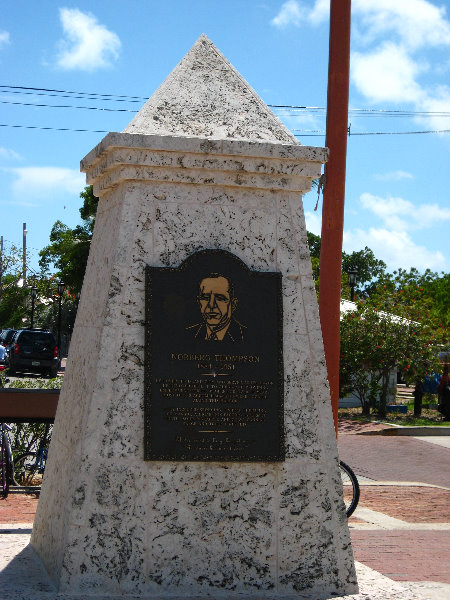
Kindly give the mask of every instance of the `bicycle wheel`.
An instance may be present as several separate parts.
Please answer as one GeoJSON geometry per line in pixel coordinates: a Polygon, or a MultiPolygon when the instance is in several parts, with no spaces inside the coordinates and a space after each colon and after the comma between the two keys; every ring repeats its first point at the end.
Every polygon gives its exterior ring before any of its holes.
{"type": "Polygon", "coordinates": [[[10,479],[10,474],[11,468],[6,443],[6,436],[2,429],[1,438],[1,450],[0,454],[1,474],[1,486],[0,493],[3,498],[7,497],[9,491],[10,479]]]}
{"type": "Polygon", "coordinates": [[[36,453],[32,452],[28,452],[17,456],[14,461],[14,480],[16,485],[25,486],[40,485],[41,482],[39,476],[38,478],[39,465],[36,459],[36,453]]]}
{"type": "Polygon", "coordinates": [[[347,517],[351,516],[355,510],[358,504],[360,495],[360,489],[358,481],[354,473],[350,467],[342,461],[339,462],[341,476],[343,487],[344,499],[347,517]]]}

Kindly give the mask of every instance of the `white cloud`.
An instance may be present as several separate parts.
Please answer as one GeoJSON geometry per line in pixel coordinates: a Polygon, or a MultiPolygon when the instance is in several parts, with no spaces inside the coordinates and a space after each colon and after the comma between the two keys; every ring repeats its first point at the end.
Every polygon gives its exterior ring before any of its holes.
{"type": "MultiPolygon", "coordinates": [[[[358,39],[368,44],[379,38],[384,39],[390,34],[396,35],[399,41],[413,50],[423,46],[450,45],[450,24],[446,17],[446,10],[444,6],[439,7],[427,0],[352,0],[352,26],[358,28],[358,39]]],[[[284,27],[288,25],[300,26],[302,22],[308,21],[315,26],[329,19],[330,9],[330,0],[316,0],[312,6],[307,6],[296,0],[288,0],[282,6],[277,16],[272,20],[272,24],[279,27],[284,27]]]]}
{"type": "Polygon", "coordinates": [[[0,158],[4,159],[8,159],[19,160],[21,159],[20,155],[16,152],[14,150],[2,147],[0,147],[0,158]]]}
{"type": "Polygon", "coordinates": [[[412,59],[404,48],[391,42],[385,42],[373,52],[365,53],[353,52],[351,59],[352,68],[351,72],[352,80],[360,92],[372,102],[379,103],[388,101],[395,102],[403,102],[420,103],[424,98],[424,93],[421,87],[416,81],[416,76],[426,68],[412,59]]]}
{"type": "Polygon", "coordinates": [[[436,203],[432,204],[424,204],[417,206],[410,202],[399,197],[392,197],[382,198],[365,192],[361,197],[361,202],[364,208],[368,209],[381,219],[385,226],[398,233],[410,230],[418,230],[426,228],[450,219],[450,208],[441,208],[436,203]]]}
{"type": "Polygon", "coordinates": [[[417,121],[424,122],[428,126],[434,130],[447,130],[450,128],[449,117],[441,113],[450,112],[450,87],[440,86],[429,94],[427,93],[423,99],[420,108],[425,111],[429,111],[436,114],[416,118],[417,121]]]}
{"type": "Polygon", "coordinates": [[[403,44],[412,49],[427,46],[450,45],[450,24],[446,17],[446,11],[444,7],[439,7],[426,0],[353,0],[352,9],[354,16],[360,18],[359,25],[364,27],[364,33],[367,42],[379,37],[385,38],[388,34],[393,33],[397,35],[403,44]]]}
{"type": "MultiPolygon", "coordinates": [[[[440,6],[428,0],[352,0],[352,16],[353,46],[359,48],[351,55],[351,74],[352,82],[360,93],[371,103],[384,103],[411,104],[416,111],[450,111],[450,87],[445,85],[422,84],[420,76],[433,74],[439,76],[438,69],[447,66],[424,60],[424,52],[432,48],[450,45],[450,25],[445,6],[440,6]]],[[[282,4],[279,13],[270,23],[281,28],[289,26],[299,27],[304,23],[316,26],[329,18],[330,0],[317,0],[309,5],[296,0],[288,0],[282,4]]],[[[415,116],[416,121],[433,130],[448,130],[448,117],[436,115],[415,116]]]]}
{"type": "Polygon", "coordinates": [[[12,184],[12,189],[15,196],[21,198],[25,197],[40,198],[44,198],[51,192],[68,193],[72,194],[81,192],[85,185],[85,176],[77,171],[71,169],[55,167],[24,167],[22,168],[12,168],[7,170],[15,175],[16,179],[12,184]]]}
{"type": "Polygon", "coordinates": [[[312,7],[297,0],[288,0],[282,4],[279,12],[276,17],[272,19],[271,24],[281,28],[291,25],[298,27],[303,23],[307,21],[314,25],[318,25],[329,17],[330,9],[330,0],[317,0],[312,7]]]}
{"type": "Polygon", "coordinates": [[[400,170],[389,172],[381,174],[375,175],[375,179],[382,181],[396,181],[406,179],[414,179],[414,175],[408,172],[400,170]]]}
{"type": "Polygon", "coordinates": [[[117,59],[121,43],[119,37],[97,21],[96,17],[88,13],[84,13],[77,9],[61,8],[60,17],[66,38],[60,41],[61,50],[57,58],[57,64],[64,69],[69,70],[78,69],[88,71],[111,66],[111,60],[117,59]]]}
{"type": "Polygon", "coordinates": [[[0,30],[0,46],[6,45],[10,43],[10,37],[9,32],[2,30],[0,30]]]}
{"type": "Polygon", "coordinates": [[[407,232],[394,231],[386,229],[371,228],[368,230],[357,229],[351,232],[344,232],[344,249],[348,252],[367,246],[372,249],[376,257],[384,261],[387,265],[388,269],[396,269],[400,267],[406,269],[414,267],[421,271],[428,268],[432,270],[445,270],[447,267],[445,258],[440,251],[430,251],[424,246],[419,245],[414,242],[407,232]]]}
{"type": "Polygon", "coordinates": [[[278,27],[285,27],[289,25],[299,26],[302,21],[302,12],[305,13],[306,12],[304,7],[300,8],[300,3],[296,0],[288,0],[282,5],[278,15],[270,22],[274,25],[278,27]]]}
{"type": "MultiPolygon", "coordinates": [[[[359,45],[371,49],[353,52],[351,58],[351,78],[358,91],[372,103],[396,103],[404,107],[408,102],[417,111],[430,111],[441,112],[450,110],[450,87],[445,85],[436,86],[428,82],[424,84],[420,76],[436,74],[436,65],[425,60],[425,51],[435,47],[450,45],[450,24],[444,7],[440,7],[426,0],[354,0],[352,8],[353,12],[354,38],[359,45]]],[[[448,129],[448,118],[442,115],[424,115],[415,117],[416,121],[426,125],[430,129],[448,129]]]]}
{"type": "Polygon", "coordinates": [[[316,1],[312,9],[308,15],[308,19],[312,24],[317,25],[329,18],[330,10],[330,0],[316,0],[316,1]]]}
{"type": "Polygon", "coordinates": [[[316,212],[305,212],[305,218],[307,231],[308,231],[316,235],[321,235],[321,215],[316,212]]]}

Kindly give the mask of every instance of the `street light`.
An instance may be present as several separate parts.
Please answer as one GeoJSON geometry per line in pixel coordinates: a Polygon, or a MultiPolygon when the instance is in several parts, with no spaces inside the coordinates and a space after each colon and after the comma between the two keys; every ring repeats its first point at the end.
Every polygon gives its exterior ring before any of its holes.
{"type": "Polygon", "coordinates": [[[65,284],[60,280],[58,283],[58,295],[59,293],[58,300],[58,339],[57,343],[58,349],[58,369],[61,365],[61,308],[62,296],[65,288],[65,284]]]}
{"type": "Polygon", "coordinates": [[[32,301],[31,310],[31,329],[33,329],[34,325],[34,317],[35,305],[35,301],[37,297],[37,291],[36,287],[33,286],[31,290],[31,297],[32,301]]]}
{"type": "Polygon", "coordinates": [[[22,261],[23,262],[22,271],[23,284],[24,288],[26,286],[27,274],[27,255],[26,238],[28,231],[26,228],[26,223],[23,223],[23,240],[22,261]]]}
{"type": "Polygon", "coordinates": [[[356,266],[351,268],[348,271],[348,282],[350,287],[351,293],[351,300],[353,303],[354,297],[354,289],[356,285],[357,281],[358,269],[356,266]]]}

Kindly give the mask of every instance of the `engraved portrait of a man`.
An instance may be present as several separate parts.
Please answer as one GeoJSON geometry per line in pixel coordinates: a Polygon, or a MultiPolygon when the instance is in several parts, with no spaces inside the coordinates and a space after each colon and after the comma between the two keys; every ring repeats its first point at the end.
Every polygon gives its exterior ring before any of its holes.
{"type": "Polygon", "coordinates": [[[223,275],[216,273],[212,273],[200,280],[197,301],[200,310],[202,321],[186,328],[196,338],[211,341],[225,341],[240,342],[244,340],[244,334],[245,326],[238,322],[234,316],[238,301],[235,295],[233,285],[230,279],[223,275]]]}

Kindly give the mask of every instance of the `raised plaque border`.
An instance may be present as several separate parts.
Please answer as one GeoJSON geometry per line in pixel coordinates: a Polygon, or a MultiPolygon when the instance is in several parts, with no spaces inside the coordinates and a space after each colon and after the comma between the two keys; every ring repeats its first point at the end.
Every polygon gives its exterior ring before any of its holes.
{"type": "Polygon", "coordinates": [[[146,264],[145,271],[145,332],[144,363],[144,461],[221,462],[283,462],[285,458],[284,400],[284,373],[283,350],[283,311],[282,278],[281,272],[252,271],[240,258],[227,250],[221,249],[204,249],[193,253],[181,262],[178,267],[154,267],[146,264]],[[189,267],[190,263],[203,254],[224,256],[238,263],[240,267],[246,270],[250,277],[268,277],[278,279],[277,292],[277,370],[278,388],[279,392],[278,405],[279,451],[277,455],[260,457],[256,456],[246,456],[241,460],[230,458],[205,455],[201,457],[164,455],[154,458],[150,453],[151,428],[152,346],[152,334],[150,326],[151,319],[152,287],[151,283],[153,270],[157,269],[169,272],[179,272],[189,267]]]}

